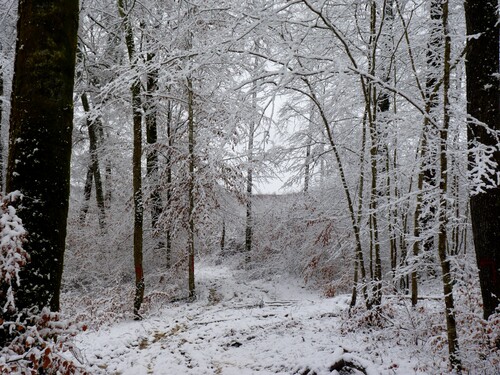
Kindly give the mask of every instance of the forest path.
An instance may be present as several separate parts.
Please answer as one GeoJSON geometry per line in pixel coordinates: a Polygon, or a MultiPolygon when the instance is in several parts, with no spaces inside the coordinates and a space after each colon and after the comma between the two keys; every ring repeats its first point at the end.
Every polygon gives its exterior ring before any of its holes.
{"type": "MultiPolygon", "coordinates": [[[[164,307],[160,313],[146,318],[142,321],[125,321],[109,327],[79,335],[76,342],[93,373],[130,375],[153,374],[225,374],[229,375],[262,374],[331,374],[330,367],[345,351],[362,353],[365,348],[346,336],[340,334],[342,312],[347,308],[348,296],[326,299],[302,286],[297,281],[277,276],[263,280],[248,280],[248,272],[221,265],[199,264],[197,274],[197,290],[198,298],[194,303],[178,302],[164,307]]],[[[390,364],[382,360],[376,365],[366,361],[372,374],[397,372],[387,372],[390,364]]]]}

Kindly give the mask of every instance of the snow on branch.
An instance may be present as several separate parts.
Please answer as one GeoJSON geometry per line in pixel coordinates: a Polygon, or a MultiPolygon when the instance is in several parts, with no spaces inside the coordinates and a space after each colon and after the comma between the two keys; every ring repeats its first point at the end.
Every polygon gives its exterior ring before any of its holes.
{"type": "Polygon", "coordinates": [[[471,189],[469,194],[472,196],[485,192],[486,190],[495,188],[499,186],[500,174],[498,170],[498,165],[494,158],[494,154],[498,149],[496,147],[479,144],[469,149],[470,155],[470,163],[471,163],[468,174],[471,189]]]}
{"type": "Polygon", "coordinates": [[[1,200],[0,211],[1,215],[0,222],[0,276],[3,284],[1,294],[7,294],[2,298],[3,306],[1,306],[2,312],[11,311],[15,311],[13,284],[19,285],[19,273],[21,269],[29,260],[29,256],[23,248],[23,243],[25,242],[26,232],[23,226],[22,220],[16,215],[16,209],[10,204],[18,199],[22,199],[22,195],[17,191],[5,195],[1,200]]]}

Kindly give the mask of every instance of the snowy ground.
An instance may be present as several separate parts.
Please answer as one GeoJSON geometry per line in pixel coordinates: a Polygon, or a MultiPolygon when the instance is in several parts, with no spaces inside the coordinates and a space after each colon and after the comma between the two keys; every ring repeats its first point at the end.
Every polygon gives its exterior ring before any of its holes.
{"type": "Polygon", "coordinates": [[[142,321],[125,321],[97,331],[88,331],[76,337],[76,343],[94,374],[127,374],[131,375],[150,374],[314,374],[330,374],[337,372],[330,367],[341,358],[367,368],[368,374],[414,374],[419,361],[401,346],[391,348],[363,338],[359,333],[341,334],[342,316],[347,308],[348,296],[340,296],[328,299],[303,287],[297,282],[277,276],[268,280],[246,281],[245,271],[207,264],[198,266],[197,285],[199,297],[195,303],[178,302],[164,307],[160,313],[146,318],[142,321]]]}

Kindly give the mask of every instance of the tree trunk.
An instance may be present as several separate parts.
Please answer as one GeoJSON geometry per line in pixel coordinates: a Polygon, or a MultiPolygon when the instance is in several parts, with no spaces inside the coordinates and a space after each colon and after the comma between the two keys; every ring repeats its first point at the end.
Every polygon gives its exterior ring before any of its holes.
{"type": "Polygon", "coordinates": [[[31,260],[23,269],[20,275],[22,282],[16,289],[16,306],[19,311],[27,309],[40,310],[47,305],[54,312],[59,309],[59,296],[63,267],[70,182],[70,163],[73,120],[73,94],[78,18],[78,0],[47,0],[42,2],[20,1],[11,111],[9,142],[10,142],[6,186],[8,192],[19,190],[25,196],[18,207],[18,213],[28,233],[28,241],[24,246],[31,260]]]}
{"type": "Polygon", "coordinates": [[[422,208],[419,217],[420,233],[424,257],[432,259],[435,239],[435,234],[431,232],[433,226],[436,221],[436,210],[437,204],[434,192],[437,186],[437,169],[439,164],[436,162],[439,158],[439,148],[438,141],[439,137],[437,125],[438,121],[438,93],[435,91],[437,83],[443,69],[443,42],[444,38],[443,34],[442,13],[442,0],[432,0],[430,3],[430,16],[429,37],[427,49],[427,71],[425,95],[426,103],[426,116],[424,117],[423,134],[425,141],[422,145],[422,149],[421,158],[423,178],[422,185],[422,208]]]}
{"type": "Polygon", "coordinates": [[[448,0],[444,0],[441,5],[442,9],[442,19],[444,38],[445,42],[444,46],[443,83],[443,122],[440,132],[440,145],[439,149],[440,163],[440,176],[439,183],[440,193],[439,216],[438,253],[441,265],[446,318],[448,342],[450,361],[453,368],[459,372],[461,371],[461,364],[459,354],[459,349],[456,324],[451,269],[450,261],[447,252],[447,248],[448,200],[447,196],[448,184],[448,161],[447,154],[448,134],[450,119],[450,108],[449,97],[451,46],[448,25],[448,0]]]}
{"type": "MultiPolygon", "coordinates": [[[[135,275],[135,284],[134,313],[135,319],[142,319],[139,311],[143,301],[145,285],[144,285],[143,262],[143,206],[141,165],[142,145],[142,120],[140,90],[140,82],[137,77],[131,85],[132,106],[133,116],[133,155],[132,160],[134,215],[134,234],[133,238],[135,275]]],[[[118,8],[120,15],[124,22],[125,40],[132,69],[136,67],[136,58],[134,40],[131,25],[128,14],[125,13],[125,9],[123,4],[123,0],[118,0],[118,8]]]]}
{"type": "Polygon", "coordinates": [[[196,297],[195,284],[195,273],[194,268],[195,248],[194,244],[195,240],[195,227],[194,220],[195,211],[194,203],[195,163],[195,150],[194,123],[194,104],[192,80],[188,77],[187,82],[188,106],[188,136],[189,158],[189,200],[188,223],[188,267],[189,269],[188,274],[189,278],[188,282],[189,286],[189,300],[193,301],[196,297]]]}
{"type": "Polygon", "coordinates": [[[136,289],[134,301],[134,315],[140,319],[139,311],[143,300],[145,285],[144,286],[143,264],[143,208],[142,185],[141,166],[142,144],[142,131],[141,127],[142,117],[140,110],[141,103],[140,96],[140,86],[139,82],[135,82],[132,87],[133,129],[133,186],[134,208],[134,254],[135,276],[136,289]]]}
{"type": "MultiPolygon", "coordinates": [[[[355,219],[356,225],[355,229],[359,230],[363,215],[363,207],[364,187],[365,175],[364,170],[366,143],[366,133],[368,110],[368,106],[366,106],[363,118],[362,125],[361,148],[360,159],[359,163],[360,167],[359,176],[359,188],[357,210],[357,215],[355,219]]],[[[354,275],[352,292],[350,304],[350,309],[356,305],[358,284],[359,280],[359,272],[361,275],[363,284],[366,283],[366,272],[364,264],[364,258],[359,237],[357,234],[356,239],[356,248],[354,256],[354,275]]],[[[364,284],[362,287],[367,288],[364,284]]]]}
{"type": "Polygon", "coordinates": [[[311,106],[309,117],[307,133],[306,138],[306,150],[304,170],[304,182],[303,193],[307,194],[309,190],[311,175],[311,143],[312,131],[314,112],[314,103],[311,106]]]}
{"type": "MultiPolygon", "coordinates": [[[[2,130],[3,108],[3,104],[4,100],[2,99],[4,94],[4,78],[3,67],[0,63],[0,134],[1,136],[2,130]]],[[[3,145],[3,137],[0,136],[0,188],[0,192],[4,193],[4,174],[3,145]]],[[[0,47],[0,53],[1,51],[1,45],[0,47]]]]}
{"type": "MultiPolygon", "coordinates": [[[[254,166],[253,164],[255,127],[256,123],[254,119],[252,118],[249,125],[249,133],[247,153],[247,163],[248,161],[246,184],[246,220],[245,241],[246,261],[248,264],[251,260],[253,229],[253,214],[252,210],[253,196],[253,170],[254,166]]],[[[252,87],[253,90],[252,95],[252,108],[254,111],[253,115],[256,116],[257,112],[257,83],[255,80],[252,87]]],[[[255,67],[257,67],[257,61],[255,61],[255,67]]]]}
{"type": "MultiPolygon", "coordinates": [[[[439,157],[438,142],[439,136],[437,126],[438,122],[436,112],[438,104],[438,94],[435,89],[443,68],[443,29],[441,0],[432,0],[430,4],[430,16],[429,37],[427,49],[427,71],[425,95],[426,104],[421,143],[418,151],[420,155],[420,170],[418,179],[414,229],[415,242],[413,246],[414,260],[422,250],[426,259],[432,259],[433,255],[435,233],[430,233],[436,220],[436,200],[433,196],[437,184],[436,177],[439,157]]],[[[414,264],[412,274],[412,306],[416,305],[418,301],[417,270],[418,265],[414,264]]]]}
{"type": "MultiPolygon", "coordinates": [[[[169,100],[167,104],[167,128],[168,148],[166,154],[166,195],[167,207],[170,207],[172,198],[172,156],[173,144],[172,121],[172,112],[173,110],[171,101],[169,100]]],[[[172,250],[171,231],[168,226],[165,233],[166,245],[166,267],[169,268],[171,267],[171,256],[172,250]]]]}
{"type": "MultiPolygon", "coordinates": [[[[421,234],[421,223],[420,218],[422,210],[422,194],[424,175],[422,170],[418,174],[416,203],[414,215],[414,232],[413,230],[414,242],[412,248],[413,262],[412,260],[411,283],[411,296],[412,306],[416,306],[418,302],[418,275],[417,271],[418,265],[418,258],[420,246],[419,238],[421,234]]],[[[425,139],[423,136],[417,152],[420,156],[420,164],[422,167],[422,161],[423,149],[425,147],[425,139]]]]}
{"type": "MultiPolygon", "coordinates": [[[[147,155],[147,175],[151,188],[151,217],[153,233],[153,237],[160,237],[157,244],[158,249],[163,249],[164,244],[158,231],[158,224],[159,218],[162,213],[163,202],[161,198],[158,171],[158,151],[156,145],[158,136],[157,123],[157,107],[154,95],[158,89],[157,80],[158,82],[158,70],[153,70],[147,74],[147,81],[146,86],[147,95],[149,96],[145,105],[146,139],[150,148],[147,155]]],[[[150,53],[147,56],[147,61],[151,62],[155,55],[150,53]]]]}
{"type": "Polygon", "coordinates": [[[253,215],[252,211],[253,189],[253,155],[254,133],[255,125],[253,120],[251,120],[249,132],[249,136],[247,153],[248,157],[248,163],[246,183],[247,184],[246,189],[247,196],[246,197],[246,221],[245,240],[246,262],[250,262],[251,258],[252,243],[253,231],[253,215]]]}
{"type": "Polygon", "coordinates": [[[81,222],[85,220],[85,215],[88,209],[88,201],[90,197],[92,179],[92,175],[95,182],[96,192],[96,200],[98,208],[98,212],[99,224],[102,231],[104,231],[106,226],[104,197],[103,192],[102,182],[97,151],[97,141],[98,143],[97,130],[99,119],[95,120],[90,120],[90,107],[86,93],[82,93],[81,99],[84,110],[87,114],[87,125],[89,137],[90,160],[89,171],[91,172],[89,180],[89,173],[87,173],[86,186],[85,184],[84,194],[86,203],[85,203],[81,213],[80,220],[81,222]],[[90,189],[87,185],[90,179],[90,189]]]}
{"type": "Polygon", "coordinates": [[[84,201],[81,208],[80,213],[79,219],[80,225],[84,225],[85,223],[86,216],[88,212],[89,208],[89,204],[91,196],[92,190],[93,176],[92,163],[90,162],[87,168],[86,178],[84,188],[84,201]]]}
{"type": "Polygon", "coordinates": [[[221,255],[224,256],[225,247],[226,237],[226,228],[225,219],[223,219],[222,224],[222,229],[221,234],[220,245],[221,255]]]}
{"type": "MultiPolygon", "coordinates": [[[[499,43],[498,0],[465,0],[465,6],[467,34],[475,36],[468,40],[466,70],[467,84],[468,139],[470,147],[476,147],[481,144],[497,148],[493,155],[497,167],[497,174],[500,166],[500,152],[497,147],[497,140],[494,133],[500,130],[500,82],[498,78],[499,70],[499,43]],[[489,130],[482,125],[489,125],[489,130]]],[[[497,186],[475,195],[470,198],[470,209],[473,235],[483,303],[484,315],[486,319],[499,307],[500,299],[500,188],[497,186]]]]}

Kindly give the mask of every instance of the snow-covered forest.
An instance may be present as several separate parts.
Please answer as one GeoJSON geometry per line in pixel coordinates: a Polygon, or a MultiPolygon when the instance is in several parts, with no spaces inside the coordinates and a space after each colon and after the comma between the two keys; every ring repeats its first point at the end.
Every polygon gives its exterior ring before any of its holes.
{"type": "Polygon", "coordinates": [[[500,132],[499,0],[48,0],[43,2],[0,0],[0,186],[3,193],[0,224],[0,374],[445,374],[500,374],[500,132]]]}

